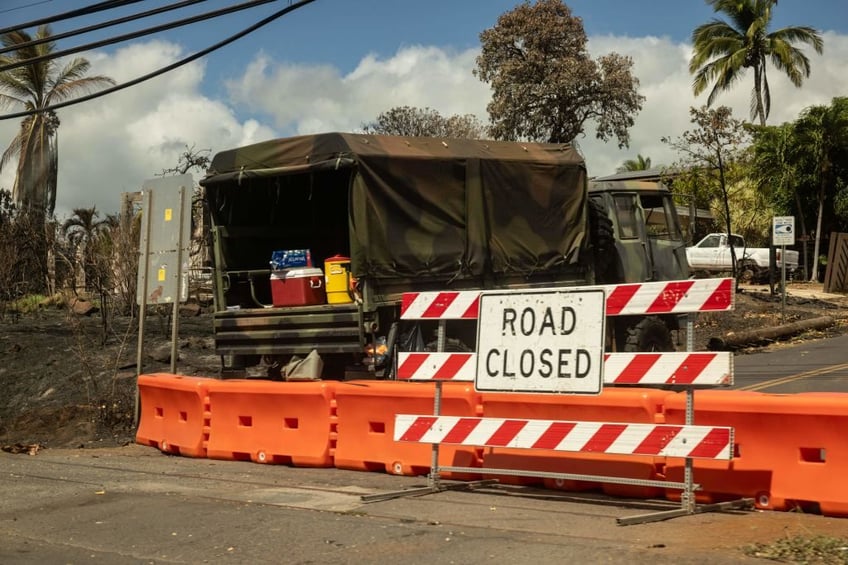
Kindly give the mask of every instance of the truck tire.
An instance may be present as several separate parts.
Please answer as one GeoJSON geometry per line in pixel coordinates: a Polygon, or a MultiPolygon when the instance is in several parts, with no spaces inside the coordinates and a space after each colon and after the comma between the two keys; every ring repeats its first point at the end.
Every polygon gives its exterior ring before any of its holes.
{"type": "Polygon", "coordinates": [[[759,269],[756,264],[749,260],[738,261],[737,273],[739,281],[745,283],[759,282],[759,269]]]}
{"type": "Polygon", "coordinates": [[[624,349],[625,352],[652,352],[675,351],[669,328],[662,320],[656,317],[645,317],[636,324],[628,328],[626,342],[624,349]]]}
{"type": "Polygon", "coordinates": [[[588,225],[591,248],[591,259],[595,272],[595,278],[597,282],[617,282],[614,270],[616,251],[613,224],[601,203],[591,197],[588,202],[588,225]]]}

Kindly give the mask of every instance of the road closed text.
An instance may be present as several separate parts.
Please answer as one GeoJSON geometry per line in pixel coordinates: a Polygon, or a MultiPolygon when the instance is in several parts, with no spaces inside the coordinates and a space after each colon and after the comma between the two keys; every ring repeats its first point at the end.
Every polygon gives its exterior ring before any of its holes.
{"type": "Polygon", "coordinates": [[[584,378],[591,373],[592,361],[589,351],[585,349],[561,349],[553,350],[545,348],[540,351],[526,349],[518,353],[505,349],[491,349],[486,354],[485,368],[487,376],[512,378],[517,377],[529,378],[535,376],[543,378],[584,378]]]}
{"type": "MultiPolygon", "coordinates": [[[[584,378],[591,372],[591,354],[583,348],[532,349],[528,348],[518,352],[504,347],[490,349],[485,355],[485,366],[486,374],[491,377],[518,377],[529,378],[535,376],[543,378],[584,378]]],[[[501,333],[503,337],[549,337],[553,338],[572,335],[577,327],[577,313],[572,306],[562,306],[557,309],[550,306],[544,307],[526,307],[520,310],[512,307],[507,307],[502,309],[501,333]]]]}
{"type": "Polygon", "coordinates": [[[541,291],[526,293],[485,294],[481,296],[478,336],[477,368],[475,386],[480,390],[592,393],[599,393],[602,382],[604,314],[605,298],[602,290],[583,290],[579,291],[541,291]]]}

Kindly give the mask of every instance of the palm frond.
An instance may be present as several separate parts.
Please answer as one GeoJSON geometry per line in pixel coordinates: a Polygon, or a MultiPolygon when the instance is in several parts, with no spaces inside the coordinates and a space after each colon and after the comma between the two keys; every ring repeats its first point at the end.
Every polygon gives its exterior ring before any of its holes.
{"type": "Polygon", "coordinates": [[[691,73],[711,59],[725,55],[729,52],[735,51],[743,47],[745,43],[745,36],[721,20],[715,20],[696,28],[692,35],[694,51],[689,67],[691,73]]]}
{"type": "Polygon", "coordinates": [[[102,76],[96,76],[77,79],[71,82],[67,82],[57,83],[48,94],[46,98],[46,105],[48,106],[55,102],[62,101],[76,95],[85,94],[96,91],[103,87],[116,84],[114,80],[108,77],[102,76]]]}
{"type": "Polygon", "coordinates": [[[801,86],[803,79],[809,77],[811,71],[810,62],[806,55],[799,49],[793,46],[789,43],[779,39],[772,39],[770,42],[770,50],[769,59],[776,68],[785,74],[796,87],[801,86]]]}
{"type": "MultiPolygon", "coordinates": [[[[0,90],[20,101],[32,98],[33,92],[30,84],[12,72],[0,73],[0,90]]],[[[0,64],[4,64],[1,60],[0,64]]]]}
{"type": "Polygon", "coordinates": [[[23,141],[23,137],[19,132],[13,139],[0,158],[0,171],[14,158],[20,154],[23,141]]]}
{"type": "Polygon", "coordinates": [[[806,26],[792,26],[775,30],[768,35],[768,39],[780,40],[789,44],[796,43],[802,43],[811,46],[819,54],[823,54],[823,40],[818,31],[814,28],[806,26]]]}

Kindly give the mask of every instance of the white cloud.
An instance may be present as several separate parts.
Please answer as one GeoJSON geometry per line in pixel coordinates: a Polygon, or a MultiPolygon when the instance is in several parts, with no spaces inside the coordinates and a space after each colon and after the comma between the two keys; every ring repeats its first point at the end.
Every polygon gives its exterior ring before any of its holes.
{"type": "MultiPolygon", "coordinates": [[[[175,166],[186,146],[216,151],[274,137],[273,130],[252,120],[240,121],[223,102],[211,99],[200,92],[205,68],[202,63],[193,63],[134,87],[58,111],[61,122],[59,133],[59,189],[57,199],[57,216],[66,216],[72,208],[95,206],[104,213],[117,211],[120,205],[120,193],[139,190],[144,180],[152,178],[164,169],[175,166]]],[[[132,45],[109,56],[100,53],[86,54],[92,66],[89,74],[109,76],[122,83],[174,62],[182,56],[181,48],[171,43],[154,41],[132,45]]],[[[0,139],[11,140],[19,122],[11,120],[0,122],[0,139]]],[[[14,177],[14,162],[0,174],[0,186],[11,188],[14,177]]]]}
{"type": "MultiPolygon", "coordinates": [[[[217,151],[283,135],[355,130],[388,108],[403,105],[434,108],[444,115],[472,113],[487,122],[486,105],[490,98],[490,88],[471,74],[478,49],[456,52],[431,46],[404,46],[389,58],[367,55],[346,75],[330,64],[308,65],[275,61],[260,52],[241,75],[226,82],[230,100],[215,99],[204,93],[205,65],[197,62],[127,90],[60,111],[60,166],[58,210],[61,215],[74,207],[97,205],[103,212],[117,211],[121,192],[138,190],[142,182],[174,164],[186,145],[217,151]]],[[[632,56],[646,102],[631,131],[630,149],[619,150],[614,140],[606,144],[595,139],[593,131],[580,140],[591,176],[611,174],[623,161],[639,154],[650,157],[654,164],[670,164],[677,157],[659,140],[663,136],[676,137],[690,126],[688,109],[705,103],[706,95],[693,98],[688,68],[691,46],[667,38],[591,36],[589,46],[594,55],[615,51],[632,56]]],[[[824,33],[825,55],[811,55],[812,75],[799,90],[773,68],[769,68],[772,101],[771,124],[794,119],[805,106],[828,103],[832,97],[848,93],[848,76],[841,69],[848,58],[848,35],[824,33]]],[[[92,62],[91,73],[107,75],[122,83],[181,58],[183,49],[172,43],[153,41],[133,45],[112,54],[92,53],[84,55],[92,62]]],[[[732,107],[737,118],[748,118],[751,77],[745,77],[734,91],[719,96],[718,103],[732,107]]],[[[17,131],[18,120],[0,121],[0,138],[3,150],[17,131]]],[[[14,164],[0,172],[0,187],[12,188],[14,164]]]]}
{"type": "Polygon", "coordinates": [[[402,105],[434,108],[444,115],[473,113],[485,120],[485,107],[490,96],[488,87],[471,75],[477,50],[454,53],[434,47],[412,46],[401,48],[393,57],[381,60],[374,55],[365,56],[353,71],[344,76],[332,66],[307,66],[274,62],[262,53],[250,64],[242,77],[230,81],[227,85],[233,102],[245,111],[261,112],[273,118],[276,127],[288,134],[357,130],[363,123],[373,120],[380,112],[402,105]]]}
{"type": "MultiPolygon", "coordinates": [[[[333,66],[308,66],[276,62],[261,53],[249,66],[244,75],[227,83],[233,104],[244,110],[250,108],[271,117],[276,127],[286,135],[357,129],[382,111],[399,105],[430,106],[445,115],[475,113],[484,123],[488,120],[485,108],[490,98],[490,88],[472,75],[477,48],[457,53],[434,47],[412,46],[400,48],[391,58],[381,59],[373,55],[366,56],[352,72],[344,76],[333,66]]],[[[664,136],[675,137],[690,127],[688,108],[705,104],[706,94],[693,97],[688,66],[692,46],[663,37],[630,37],[596,36],[590,38],[589,47],[594,57],[612,51],[631,56],[646,101],[632,129],[629,149],[618,150],[616,139],[606,143],[596,140],[591,125],[579,143],[585,154],[590,175],[599,176],[610,174],[625,160],[640,154],[651,158],[655,165],[670,164],[676,160],[675,153],[659,140],[664,136]]],[[[811,55],[812,75],[799,90],[773,68],[768,68],[773,108],[768,122],[773,124],[794,119],[802,109],[812,104],[828,103],[833,96],[848,92],[848,76],[838,71],[848,55],[848,36],[829,33],[824,34],[825,56],[811,55]]],[[[730,106],[737,118],[748,119],[751,77],[744,77],[736,89],[719,97],[716,103],[730,106]]]]}

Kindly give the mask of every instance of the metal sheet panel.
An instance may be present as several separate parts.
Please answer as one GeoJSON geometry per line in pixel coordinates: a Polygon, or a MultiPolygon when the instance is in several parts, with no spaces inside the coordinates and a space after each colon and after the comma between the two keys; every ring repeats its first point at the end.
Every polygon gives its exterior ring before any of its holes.
{"type": "Polygon", "coordinates": [[[137,303],[158,304],[173,303],[177,296],[181,303],[188,299],[188,280],[191,219],[191,193],[194,182],[190,174],[146,180],[143,185],[143,217],[140,241],[140,264],[137,289],[137,303]]]}

